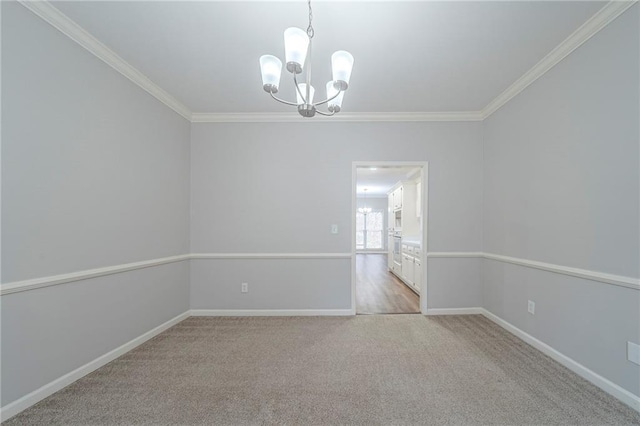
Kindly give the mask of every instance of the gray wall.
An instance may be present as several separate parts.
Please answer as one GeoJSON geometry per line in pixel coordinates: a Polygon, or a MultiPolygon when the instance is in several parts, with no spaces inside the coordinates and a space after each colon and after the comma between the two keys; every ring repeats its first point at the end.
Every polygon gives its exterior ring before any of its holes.
{"type": "MultiPolygon", "coordinates": [[[[638,5],[635,5],[484,122],[484,251],[509,256],[631,277],[639,277],[639,193],[639,55],[638,5]]],[[[626,360],[626,341],[640,342],[640,291],[488,260],[484,260],[482,269],[485,308],[633,393],[640,394],[640,367],[626,360]],[[527,314],[527,300],[536,301],[536,316],[527,314]]]]}
{"type": "MultiPolygon", "coordinates": [[[[2,283],[188,253],[189,199],[189,123],[65,36],[15,2],[2,2],[2,283]]],[[[188,263],[183,262],[2,296],[2,406],[117,347],[188,309],[188,263]]]]}
{"type": "MultiPolygon", "coordinates": [[[[429,251],[479,251],[481,247],[482,148],[480,123],[375,123],[303,122],[299,123],[211,124],[193,124],[191,153],[192,193],[191,252],[199,253],[349,253],[351,249],[352,161],[429,161],[429,251]],[[336,236],[330,233],[331,224],[338,224],[340,232],[336,236]]],[[[256,285],[281,295],[291,291],[299,296],[289,302],[286,308],[295,309],[318,305],[320,299],[324,309],[350,309],[350,274],[347,260],[326,260],[311,283],[307,283],[311,269],[291,280],[288,266],[281,264],[280,275],[272,275],[275,267],[249,260],[224,266],[226,273],[218,277],[214,274],[226,260],[201,260],[192,269],[191,301],[202,308],[228,306],[246,309],[265,309],[273,305],[264,299],[240,294],[240,283],[249,278],[249,272],[264,266],[271,280],[281,282],[277,287],[257,280],[256,285]],[[317,286],[323,290],[316,294],[317,286]]],[[[456,277],[444,273],[428,283],[430,290],[439,291],[438,305],[428,304],[431,308],[444,307],[459,299],[460,293],[478,295],[467,306],[481,305],[478,275],[468,274],[468,280],[453,282],[456,277]]],[[[448,264],[442,268],[475,269],[477,261],[466,259],[433,259],[448,264]]]]}

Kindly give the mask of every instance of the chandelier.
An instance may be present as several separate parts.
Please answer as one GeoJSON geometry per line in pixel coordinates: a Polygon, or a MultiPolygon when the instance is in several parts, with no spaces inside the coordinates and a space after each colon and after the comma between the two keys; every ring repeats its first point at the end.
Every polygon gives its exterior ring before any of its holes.
{"type": "Polygon", "coordinates": [[[274,96],[278,91],[282,67],[282,62],[274,55],[264,55],[260,57],[260,62],[263,85],[263,89],[270,94],[272,98],[281,103],[297,107],[299,113],[304,117],[313,117],[316,113],[326,116],[331,116],[340,111],[345,91],[347,90],[354,59],[348,51],[335,51],[331,57],[333,80],[326,83],[326,100],[319,102],[313,102],[315,90],[311,83],[311,60],[312,40],[314,36],[314,30],[312,26],[312,20],[313,16],[310,1],[308,0],[309,22],[306,32],[299,28],[292,27],[285,30],[284,36],[286,68],[293,76],[293,80],[295,85],[297,102],[290,102],[274,96]],[[306,82],[298,83],[297,74],[301,74],[305,65],[307,59],[306,70],[306,82]],[[323,104],[327,104],[328,113],[319,110],[315,107],[323,104]]]}
{"type": "Polygon", "coordinates": [[[370,213],[371,213],[372,209],[369,207],[367,207],[367,202],[366,204],[367,198],[366,199],[367,190],[369,189],[365,188],[363,189],[364,193],[364,207],[362,207],[358,208],[359,213],[366,215],[370,213]]]}

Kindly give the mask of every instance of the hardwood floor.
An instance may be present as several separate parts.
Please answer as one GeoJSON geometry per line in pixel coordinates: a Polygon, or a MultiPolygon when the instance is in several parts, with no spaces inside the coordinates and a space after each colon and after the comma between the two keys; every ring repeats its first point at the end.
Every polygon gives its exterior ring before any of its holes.
{"type": "Polygon", "coordinates": [[[356,314],[363,314],[419,313],[419,297],[394,275],[387,270],[387,254],[357,254],[356,259],[356,314]]]}

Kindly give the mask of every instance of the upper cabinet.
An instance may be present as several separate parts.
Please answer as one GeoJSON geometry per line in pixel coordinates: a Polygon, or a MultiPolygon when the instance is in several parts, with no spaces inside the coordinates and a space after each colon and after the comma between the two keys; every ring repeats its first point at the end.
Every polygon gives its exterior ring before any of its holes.
{"type": "Polygon", "coordinates": [[[403,205],[403,186],[400,186],[400,187],[393,191],[392,196],[393,196],[394,206],[394,211],[396,211],[402,209],[403,205]]]}
{"type": "Polygon", "coordinates": [[[402,209],[403,203],[403,187],[401,186],[389,193],[389,201],[390,211],[394,212],[402,209]]]}
{"type": "Polygon", "coordinates": [[[420,227],[418,217],[416,214],[416,181],[402,181],[395,185],[393,189],[388,193],[389,208],[394,219],[393,229],[397,231],[401,230],[403,236],[418,236],[420,233],[420,227]]]}

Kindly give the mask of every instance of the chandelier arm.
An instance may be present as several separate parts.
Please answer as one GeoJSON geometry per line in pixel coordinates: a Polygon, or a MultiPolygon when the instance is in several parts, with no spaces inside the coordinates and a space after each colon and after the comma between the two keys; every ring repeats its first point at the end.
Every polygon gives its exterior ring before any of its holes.
{"type": "Polygon", "coordinates": [[[316,110],[316,113],[321,115],[324,116],[331,116],[335,115],[335,111],[331,113],[325,113],[319,110],[316,110]]]}
{"type": "MultiPolygon", "coordinates": [[[[307,104],[306,97],[305,97],[300,89],[299,85],[297,81],[296,75],[294,72],[293,76],[295,85],[298,93],[303,101],[303,104],[307,104]]],[[[309,84],[306,85],[309,86],[309,84]]],[[[296,105],[298,105],[297,103],[296,105]]]]}
{"type": "Polygon", "coordinates": [[[293,106],[298,106],[299,104],[287,101],[284,100],[277,97],[271,92],[269,92],[272,98],[281,103],[293,106]]]}
{"type": "Polygon", "coordinates": [[[320,102],[312,104],[315,106],[316,106],[320,105],[325,104],[334,99],[341,93],[343,92],[340,88],[337,93],[333,96],[332,97],[320,102]]]}

